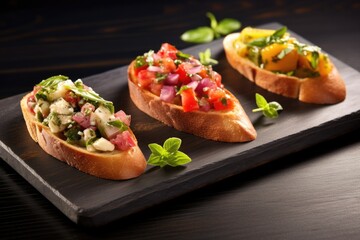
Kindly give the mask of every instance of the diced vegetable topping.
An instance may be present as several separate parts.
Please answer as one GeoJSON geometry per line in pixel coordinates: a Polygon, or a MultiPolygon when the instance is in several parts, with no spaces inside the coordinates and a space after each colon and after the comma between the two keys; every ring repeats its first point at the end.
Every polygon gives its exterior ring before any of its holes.
{"type": "Polygon", "coordinates": [[[277,30],[258,29],[247,27],[242,30],[238,39],[234,42],[234,46],[241,57],[246,57],[256,65],[262,68],[276,73],[294,76],[301,78],[324,76],[328,75],[332,69],[332,66],[326,54],[322,53],[320,47],[312,46],[298,42],[295,38],[290,37],[286,27],[283,27],[277,30]]]}
{"type": "Polygon", "coordinates": [[[34,87],[34,90],[27,100],[27,105],[38,121],[49,127],[51,132],[55,133],[60,137],[72,144],[84,147],[89,151],[111,152],[116,149],[123,151],[136,146],[136,142],[129,130],[131,117],[121,110],[115,113],[113,103],[102,98],[93,90],[87,86],[79,79],[74,82],[65,76],[54,76],[44,80],[34,87]]]}
{"type": "Polygon", "coordinates": [[[178,50],[172,45],[168,43],[163,43],[157,53],[151,50],[143,55],[136,58],[134,66],[134,70],[138,86],[149,91],[158,96],[164,101],[170,103],[179,105],[183,107],[184,112],[199,111],[227,111],[232,110],[234,106],[233,99],[227,94],[221,82],[221,78],[220,74],[213,70],[211,65],[204,65],[194,57],[178,50]],[[209,90],[215,90],[222,93],[209,99],[209,90]],[[222,99],[213,99],[220,95],[222,99]]]}

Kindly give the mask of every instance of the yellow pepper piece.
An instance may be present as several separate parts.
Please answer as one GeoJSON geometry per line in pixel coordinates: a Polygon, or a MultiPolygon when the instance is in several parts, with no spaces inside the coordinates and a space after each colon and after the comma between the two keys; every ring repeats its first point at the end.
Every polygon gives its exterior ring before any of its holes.
{"type": "Polygon", "coordinates": [[[246,44],[258,38],[266,37],[271,35],[276,31],[274,30],[262,29],[247,27],[241,31],[239,38],[240,41],[246,44]]]}
{"type": "Polygon", "coordinates": [[[331,64],[329,59],[326,55],[321,53],[319,59],[319,61],[317,69],[320,75],[321,76],[325,76],[329,74],[331,72],[332,68],[332,64],[331,64]]]}
{"type": "Polygon", "coordinates": [[[262,49],[261,52],[262,60],[264,64],[264,69],[271,71],[286,72],[290,72],[296,70],[299,57],[299,56],[296,50],[294,49],[287,53],[280,59],[278,57],[281,52],[291,47],[290,45],[286,43],[284,44],[274,43],[262,49]]]}

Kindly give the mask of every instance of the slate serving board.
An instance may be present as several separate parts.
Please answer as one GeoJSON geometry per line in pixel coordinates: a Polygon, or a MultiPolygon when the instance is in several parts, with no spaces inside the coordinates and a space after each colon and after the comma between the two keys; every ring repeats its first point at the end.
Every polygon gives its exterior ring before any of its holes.
{"type": "MultiPolygon", "coordinates": [[[[122,109],[132,116],[132,128],[147,159],[150,153],[147,144],[155,142],[161,144],[169,137],[178,137],[184,140],[180,150],[188,154],[193,161],[185,167],[171,168],[158,168],[149,166],[143,175],[135,179],[124,181],[114,181],[101,179],[85,174],[46,154],[29,136],[20,109],[19,102],[23,94],[0,100],[1,117],[0,136],[0,153],[2,158],[71,220],[76,223],[87,226],[100,226],[191,191],[274,160],[287,154],[295,152],[320,142],[343,134],[359,127],[360,119],[360,73],[330,55],[346,82],[347,96],[345,101],[334,105],[318,105],[302,103],[296,100],[283,97],[265,91],[241,76],[227,64],[222,45],[222,39],[207,44],[197,45],[182,51],[197,56],[199,51],[211,48],[213,58],[219,59],[219,64],[213,67],[223,76],[223,83],[239,100],[256,128],[258,135],[257,140],[246,143],[224,143],[206,140],[168,127],[139,111],[130,100],[127,85],[127,66],[82,79],[103,97],[113,102],[117,110],[122,109]],[[250,112],[255,106],[255,92],[262,94],[268,101],[278,101],[285,108],[277,120],[266,119],[259,113],[250,112]]],[[[260,27],[275,29],[281,26],[275,22],[260,27]]],[[[300,41],[309,42],[293,33],[300,41]]],[[[154,46],[154,50],[158,50],[160,46],[154,46]]]]}

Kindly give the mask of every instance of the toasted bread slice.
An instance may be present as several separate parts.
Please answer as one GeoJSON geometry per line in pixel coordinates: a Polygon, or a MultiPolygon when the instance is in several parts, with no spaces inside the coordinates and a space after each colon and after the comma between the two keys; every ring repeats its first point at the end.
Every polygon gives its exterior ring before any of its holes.
{"type": "Polygon", "coordinates": [[[235,48],[234,43],[240,36],[240,33],[233,33],[226,36],[223,41],[223,45],[227,60],[231,66],[245,77],[259,86],[271,92],[288,97],[297,99],[303,102],[319,104],[333,104],[338,103],[344,100],[346,96],[345,82],[340,75],[335,65],[331,62],[330,62],[332,70],[325,76],[300,78],[272,72],[259,67],[247,58],[240,56],[235,48]]]}
{"type": "MultiPolygon", "coordinates": [[[[35,115],[30,111],[27,102],[31,94],[30,92],[24,96],[20,102],[22,113],[29,133],[31,137],[45,152],[59,160],[65,162],[69,165],[74,167],[83,172],[101,178],[115,180],[121,180],[134,178],[142,174],[146,168],[146,161],[144,156],[137,144],[126,151],[116,150],[109,152],[91,152],[82,147],[70,144],[66,141],[62,139],[56,134],[51,132],[49,128],[35,119],[35,115]]],[[[129,130],[134,140],[137,141],[134,135],[129,128],[129,130]]]]}
{"type": "Polygon", "coordinates": [[[207,112],[198,110],[196,111],[184,112],[183,107],[175,104],[163,101],[160,97],[145,89],[141,88],[138,84],[138,80],[135,74],[134,67],[135,62],[133,61],[128,68],[128,85],[131,99],[138,108],[145,113],[169,126],[173,127],[178,130],[199,136],[211,140],[227,142],[245,142],[254,140],[256,138],[257,134],[251,122],[245,112],[240,103],[227,89],[226,92],[233,100],[235,104],[234,108],[230,111],[217,111],[211,110],[207,112]]]}

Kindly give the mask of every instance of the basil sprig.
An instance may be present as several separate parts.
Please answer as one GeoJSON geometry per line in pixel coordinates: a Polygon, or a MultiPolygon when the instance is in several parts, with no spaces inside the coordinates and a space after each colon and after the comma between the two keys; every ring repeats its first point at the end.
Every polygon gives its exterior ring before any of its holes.
{"type": "Polygon", "coordinates": [[[273,101],[268,103],[266,99],[261,95],[257,93],[256,93],[255,97],[256,99],[256,103],[258,107],[258,108],[252,110],[252,112],[262,112],[265,117],[272,118],[278,118],[279,114],[278,115],[278,111],[283,110],[282,106],[277,102],[273,101]]]}
{"type": "Polygon", "coordinates": [[[163,167],[167,165],[174,167],[186,164],[190,162],[191,162],[191,158],[187,155],[179,150],[182,141],[178,138],[172,137],[166,140],[162,146],[158,144],[154,143],[152,143],[148,145],[152,153],[151,154],[147,162],[150,165],[156,166],[163,167]]]}
{"type": "Polygon", "coordinates": [[[281,41],[281,39],[287,31],[287,27],[285,26],[275,31],[272,35],[265,37],[258,38],[248,43],[247,45],[252,46],[254,46],[262,48],[271,44],[277,42],[281,41]]]}
{"type": "Polygon", "coordinates": [[[214,65],[218,64],[218,61],[214,59],[211,58],[211,51],[208,47],[204,52],[199,52],[199,59],[202,64],[206,66],[210,65],[214,65]]]}
{"type": "Polygon", "coordinates": [[[211,12],[207,12],[206,16],[210,19],[210,27],[206,26],[202,26],[194,29],[189,30],[183,33],[180,38],[184,41],[186,42],[195,43],[204,43],[209,42],[222,36],[230,33],[241,28],[241,23],[238,21],[234,19],[230,18],[226,18],[218,22],[215,17],[211,12]]]}

